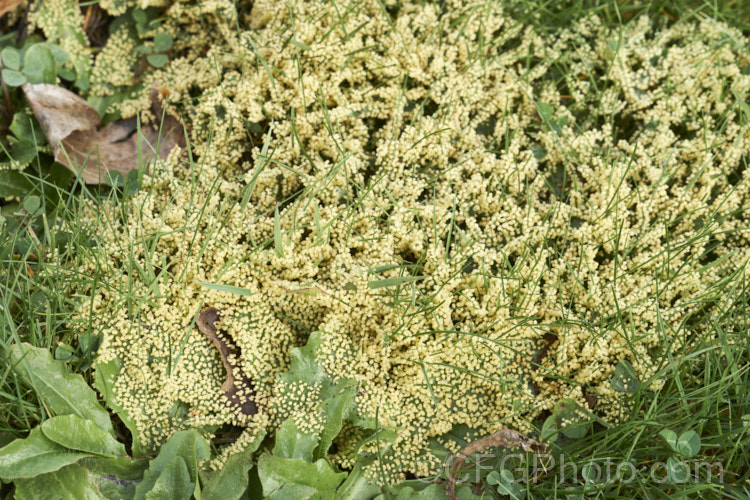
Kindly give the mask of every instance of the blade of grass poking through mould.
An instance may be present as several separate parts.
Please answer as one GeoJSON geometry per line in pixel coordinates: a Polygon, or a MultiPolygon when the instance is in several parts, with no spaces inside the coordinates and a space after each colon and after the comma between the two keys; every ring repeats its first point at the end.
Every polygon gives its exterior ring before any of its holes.
{"type": "Polygon", "coordinates": [[[263,145],[261,149],[261,153],[258,158],[257,166],[250,181],[245,189],[240,206],[244,212],[253,192],[259,176],[273,156],[275,149],[271,151],[270,157],[268,154],[268,150],[270,142],[271,134],[273,130],[273,121],[269,126],[269,127],[265,137],[263,145]]]}
{"type": "Polygon", "coordinates": [[[383,279],[384,280],[369,281],[368,284],[369,288],[374,290],[375,289],[397,286],[407,283],[412,283],[421,280],[425,278],[424,276],[405,276],[403,277],[398,277],[383,279]]]}
{"type": "Polygon", "coordinates": [[[193,282],[199,285],[217,291],[230,293],[248,297],[252,295],[251,291],[245,288],[229,285],[220,284],[212,283],[208,283],[195,281],[193,282]]]}
{"type": "Polygon", "coordinates": [[[280,258],[285,258],[283,247],[282,234],[280,223],[280,217],[277,206],[274,213],[274,244],[276,255],[280,258]]]}

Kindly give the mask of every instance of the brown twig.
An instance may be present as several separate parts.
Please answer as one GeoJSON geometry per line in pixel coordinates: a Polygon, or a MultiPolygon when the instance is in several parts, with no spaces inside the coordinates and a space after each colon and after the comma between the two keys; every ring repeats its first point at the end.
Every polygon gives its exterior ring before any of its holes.
{"type": "Polygon", "coordinates": [[[208,337],[218,350],[227,374],[225,382],[221,386],[229,403],[234,407],[239,408],[244,415],[253,415],[259,412],[253,399],[254,391],[251,380],[244,378],[238,382],[234,374],[235,367],[229,358],[237,359],[239,352],[237,348],[226,341],[223,335],[218,332],[214,325],[220,316],[216,308],[210,307],[201,311],[196,321],[199,331],[208,337]]]}
{"type": "Polygon", "coordinates": [[[484,450],[490,447],[497,447],[512,448],[516,446],[521,446],[525,451],[534,450],[543,453],[546,449],[546,445],[530,438],[519,432],[509,429],[501,429],[494,433],[471,443],[463,449],[451,466],[446,485],[446,495],[449,500],[456,500],[455,489],[455,474],[465,462],[466,458],[473,454],[484,450]]]}

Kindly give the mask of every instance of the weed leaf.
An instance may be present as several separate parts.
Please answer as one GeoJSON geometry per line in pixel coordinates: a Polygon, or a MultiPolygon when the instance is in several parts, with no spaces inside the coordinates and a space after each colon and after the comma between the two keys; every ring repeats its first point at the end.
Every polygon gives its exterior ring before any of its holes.
{"type": "Polygon", "coordinates": [[[86,383],[81,375],[69,373],[64,362],[54,360],[48,350],[41,348],[34,347],[27,343],[10,346],[10,358],[16,371],[27,380],[54,415],[74,414],[83,419],[89,419],[102,429],[113,435],[113,430],[109,415],[103,407],[98,402],[95,391],[86,383]]]}
{"type": "Polygon", "coordinates": [[[118,457],[126,455],[124,446],[111,435],[99,427],[93,422],[74,415],[62,415],[47,420],[40,426],[44,436],[62,446],[70,449],[107,457],[118,457]]]}
{"type": "Polygon", "coordinates": [[[66,500],[91,499],[99,499],[104,498],[87,470],[79,465],[69,465],[56,471],[28,479],[19,480],[15,481],[15,499],[20,500],[35,500],[53,498],[66,500]]]}
{"type": "Polygon", "coordinates": [[[28,478],[55,471],[63,467],[74,463],[90,454],[70,451],[45,437],[39,428],[34,428],[27,438],[15,440],[0,450],[0,477],[7,479],[28,478]]]}

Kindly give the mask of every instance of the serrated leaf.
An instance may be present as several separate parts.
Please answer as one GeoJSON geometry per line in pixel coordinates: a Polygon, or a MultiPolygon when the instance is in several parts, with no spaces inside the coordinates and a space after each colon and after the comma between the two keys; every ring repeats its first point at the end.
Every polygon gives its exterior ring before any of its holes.
{"type": "Polygon", "coordinates": [[[104,498],[86,469],[78,465],[69,465],[57,471],[38,476],[33,479],[15,480],[15,499],[20,500],[92,500],[104,498]]]}
{"type": "Polygon", "coordinates": [[[34,428],[26,439],[17,439],[0,450],[0,477],[6,479],[29,478],[55,471],[91,455],[80,452],[72,452],[45,437],[39,428],[34,428]]]}
{"type": "Polygon", "coordinates": [[[173,44],[173,40],[172,36],[167,33],[161,33],[155,34],[154,41],[154,50],[157,52],[163,52],[169,50],[173,44]]]}
{"type": "Polygon", "coordinates": [[[327,461],[321,459],[314,463],[309,463],[301,459],[286,459],[268,455],[262,455],[258,462],[259,477],[263,488],[264,497],[268,500],[274,499],[281,500],[307,499],[314,496],[318,498],[333,495],[336,488],[346,476],[345,472],[337,473],[327,461]]]}
{"type": "Polygon", "coordinates": [[[93,422],[74,415],[62,415],[47,420],[40,426],[45,437],[64,447],[96,455],[108,457],[120,457],[126,455],[125,447],[110,434],[99,427],[93,422]]]}
{"type": "Polygon", "coordinates": [[[55,361],[46,349],[34,347],[27,343],[12,345],[9,350],[11,361],[16,372],[29,382],[54,416],[72,414],[92,421],[102,429],[114,435],[109,415],[99,403],[93,389],[86,383],[81,375],[70,373],[63,362],[55,361]]]}
{"type": "Polygon", "coordinates": [[[18,87],[22,85],[27,82],[26,76],[18,71],[11,69],[3,68],[1,73],[3,81],[10,87],[18,87]]]}
{"type": "Polygon", "coordinates": [[[156,68],[160,68],[167,64],[168,60],[167,56],[163,54],[153,54],[147,56],[147,60],[149,64],[156,68]]]}

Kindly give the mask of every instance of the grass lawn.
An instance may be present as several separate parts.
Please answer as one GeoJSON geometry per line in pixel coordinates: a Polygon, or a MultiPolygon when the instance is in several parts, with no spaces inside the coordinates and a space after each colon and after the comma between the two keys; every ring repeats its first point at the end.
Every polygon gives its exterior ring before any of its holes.
{"type": "Polygon", "coordinates": [[[415,498],[750,498],[750,298],[747,268],[750,250],[750,2],[734,1],[306,1],[96,1],[12,2],[1,18],[0,147],[0,498],[415,498]]]}

